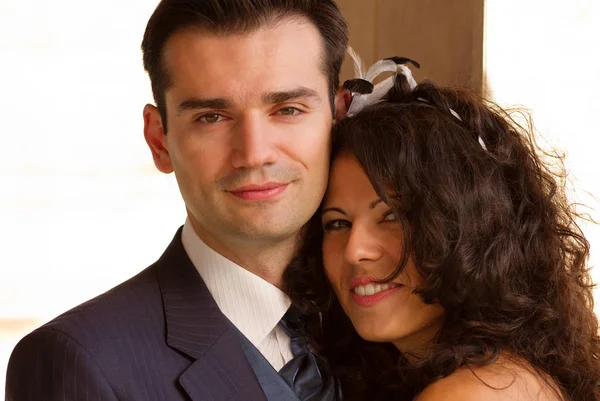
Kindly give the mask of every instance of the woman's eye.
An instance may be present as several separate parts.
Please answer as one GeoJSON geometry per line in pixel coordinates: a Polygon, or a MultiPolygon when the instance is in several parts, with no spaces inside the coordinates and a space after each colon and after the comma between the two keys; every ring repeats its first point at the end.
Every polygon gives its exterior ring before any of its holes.
{"type": "Polygon", "coordinates": [[[324,223],[323,226],[324,231],[333,231],[342,230],[340,229],[351,227],[351,223],[345,220],[338,219],[336,220],[332,220],[324,223]]]}
{"type": "Polygon", "coordinates": [[[209,113],[198,117],[195,121],[197,122],[204,123],[213,124],[221,121],[225,118],[223,116],[217,113],[209,113]]]}
{"type": "Polygon", "coordinates": [[[396,221],[398,220],[395,213],[390,210],[383,215],[383,217],[382,221],[396,221]]]}

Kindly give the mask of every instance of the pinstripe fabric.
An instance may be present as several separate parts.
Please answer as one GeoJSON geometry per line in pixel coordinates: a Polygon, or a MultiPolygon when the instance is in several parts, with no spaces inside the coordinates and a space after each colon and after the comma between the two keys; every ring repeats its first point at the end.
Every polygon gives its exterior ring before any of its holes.
{"type": "Polygon", "coordinates": [[[50,329],[43,329],[32,334],[28,346],[17,350],[22,356],[34,362],[28,368],[27,372],[22,372],[29,377],[14,377],[14,369],[8,370],[6,400],[78,400],[85,401],[108,400],[117,400],[116,394],[110,386],[109,382],[89,355],[76,341],[60,332],[50,329]],[[78,375],[71,375],[63,370],[61,366],[69,366],[78,371],[78,375]],[[19,387],[18,392],[7,390],[19,387]]]}
{"type": "Polygon", "coordinates": [[[277,325],[291,305],[291,301],[287,295],[278,288],[221,255],[206,245],[194,231],[188,218],[182,229],[182,243],[187,254],[199,273],[220,310],[236,327],[262,354],[277,371],[293,358],[289,337],[277,325]]]}
{"type": "Polygon", "coordinates": [[[180,229],[171,244],[159,260],[140,274],[110,291],[67,312],[25,337],[14,350],[9,363],[6,384],[6,401],[45,400],[51,401],[142,400],[232,401],[237,400],[264,401],[265,397],[242,351],[238,341],[183,249],[180,229]]]}

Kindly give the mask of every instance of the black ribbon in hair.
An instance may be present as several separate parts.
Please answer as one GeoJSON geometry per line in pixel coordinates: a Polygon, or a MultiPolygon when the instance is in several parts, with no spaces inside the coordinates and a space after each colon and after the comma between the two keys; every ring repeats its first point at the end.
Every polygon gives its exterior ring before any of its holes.
{"type": "Polygon", "coordinates": [[[344,88],[349,90],[352,93],[365,94],[369,94],[373,92],[374,86],[371,82],[360,78],[354,78],[356,79],[346,80],[343,85],[344,88]]]}
{"type": "MultiPolygon", "coordinates": [[[[364,79],[358,78],[354,78],[356,79],[346,80],[343,85],[344,88],[349,90],[351,93],[363,95],[372,93],[374,89],[374,84],[364,79]]],[[[386,60],[390,60],[397,64],[401,64],[402,65],[410,63],[416,68],[420,68],[420,64],[416,61],[406,57],[393,56],[384,59],[386,60]]]]}
{"type": "Polygon", "coordinates": [[[391,57],[384,59],[386,60],[390,60],[396,63],[396,64],[400,64],[402,65],[410,63],[411,64],[415,67],[419,69],[420,69],[420,64],[416,61],[406,57],[402,57],[394,56],[395,57],[391,57]]]}

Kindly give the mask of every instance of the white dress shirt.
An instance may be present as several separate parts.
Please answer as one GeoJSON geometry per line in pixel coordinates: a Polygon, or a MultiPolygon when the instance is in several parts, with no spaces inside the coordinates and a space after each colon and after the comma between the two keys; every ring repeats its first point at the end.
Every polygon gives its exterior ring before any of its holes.
{"type": "Polygon", "coordinates": [[[190,222],[186,220],[182,233],[182,241],[185,251],[203,280],[221,311],[262,354],[274,368],[278,372],[293,356],[290,346],[290,339],[277,325],[291,304],[289,297],[278,288],[221,255],[206,245],[195,232],[190,222]]]}

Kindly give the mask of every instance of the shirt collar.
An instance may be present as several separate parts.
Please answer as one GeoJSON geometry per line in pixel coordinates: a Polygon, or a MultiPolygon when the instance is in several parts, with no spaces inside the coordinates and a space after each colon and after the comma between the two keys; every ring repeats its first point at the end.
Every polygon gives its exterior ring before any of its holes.
{"type": "Polygon", "coordinates": [[[240,330],[253,345],[257,347],[277,325],[291,304],[289,297],[278,288],[221,255],[206,245],[195,232],[190,222],[187,218],[182,231],[182,241],[185,251],[203,280],[222,313],[240,330]]]}

